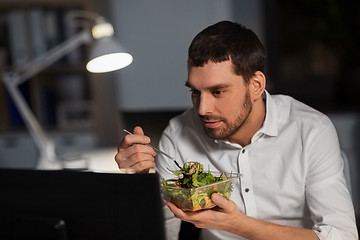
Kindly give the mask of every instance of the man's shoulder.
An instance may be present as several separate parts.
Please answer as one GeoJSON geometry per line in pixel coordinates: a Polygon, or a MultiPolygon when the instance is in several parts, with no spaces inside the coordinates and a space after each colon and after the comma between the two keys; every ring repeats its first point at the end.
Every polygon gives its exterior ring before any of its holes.
{"type": "Polygon", "coordinates": [[[288,121],[300,123],[304,123],[316,126],[325,125],[331,123],[330,119],[323,113],[316,109],[290,96],[286,95],[272,95],[271,97],[276,106],[278,110],[278,114],[283,121],[288,121]]]}
{"type": "Polygon", "coordinates": [[[197,120],[197,117],[193,108],[190,108],[188,109],[182,113],[174,117],[169,121],[169,125],[180,126],[182,127],[194,124],[197,120]]]}
{"type": "Polygon", "coordinates": [[[173,130],[184,129],[182,128],[193,126],[196,124],[197,120],[197,118],[195,112],[193,108],[190,108],[188,109],[182,113],[170,119],[167,129],[171,128],[173,130]]]}

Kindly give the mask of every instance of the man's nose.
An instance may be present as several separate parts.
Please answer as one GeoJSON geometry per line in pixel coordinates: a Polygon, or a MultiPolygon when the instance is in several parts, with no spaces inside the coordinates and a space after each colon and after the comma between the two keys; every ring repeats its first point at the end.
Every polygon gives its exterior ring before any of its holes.
{"type": "Polygon", "coordinates": [[[199,115],[208,115],[213,112],[213,102],[211,98],[211,97],[206,94],[202,94],[199,99],[198,112],[199,115]]]}

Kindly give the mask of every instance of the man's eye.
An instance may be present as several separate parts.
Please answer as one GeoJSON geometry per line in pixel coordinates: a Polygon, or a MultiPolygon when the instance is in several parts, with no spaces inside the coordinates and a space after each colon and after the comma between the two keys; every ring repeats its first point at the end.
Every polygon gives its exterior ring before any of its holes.
{"type": "Polygon", "coordinates": [[[225,91],[217,90],[215,91],[213,91],[213,95],[220,95],[225,91]]]}

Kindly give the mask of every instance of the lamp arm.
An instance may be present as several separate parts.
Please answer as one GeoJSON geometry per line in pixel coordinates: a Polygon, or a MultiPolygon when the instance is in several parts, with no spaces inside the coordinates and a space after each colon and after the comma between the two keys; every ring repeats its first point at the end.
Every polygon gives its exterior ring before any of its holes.
{"type": "Polygon", "coordinates": [[[24,67],[12,72],[5,72],[3,75],[3,80],[11,98],[12,98],[22,117],[26,125],[40,152],[40,158],[37,169],[57,169],[61,167],[56,157],[54,144],[47,136],[45,132],[40,125],[18,88],[21,83],[29,79],[49,66],[81,45],[91,41],[91,37],[89,33],[84,30],[56,47],[50,50],[42,56],[24,65],[24,67]]]}
{"type": "Polygon", "coordinates": [[[16,85],[20,85],[23,82],[29,79],[40,72],[47,68],[60,59],[65,56],[78,47],[91,41],[91,36],[89,31],[83,30],[67,40],[35,59],[27,63],[22,67],[12,72],[20,76],[16,80],[14,79],[16,85]]]}
{"type": "Polygon", "coordinates": [[[105,17],[95,12],[84,10],[72,10],[71,12],[70,10],[68,17],[71,19],[78,19],[76,18],[88,19],[88,20],[90,19],[95,22],[97,23],[104,22],[106,21],[105,17]]]}
{"type": "Polygon", "coordinates": [[[40,159],[39,157],[38,168],[58,168],[58,162],[56,156],[53,142],[49,139],[36,119],[29,106],[22,95],[18,88],[16,84],[12,84],[14,79],[15,80],[19,78],[17,76],[10,73],[4,73],[3,78],[9,94],[14,103],[23,119],[25,124],[34,140],[37,147],[39,151],[40,159]]]}

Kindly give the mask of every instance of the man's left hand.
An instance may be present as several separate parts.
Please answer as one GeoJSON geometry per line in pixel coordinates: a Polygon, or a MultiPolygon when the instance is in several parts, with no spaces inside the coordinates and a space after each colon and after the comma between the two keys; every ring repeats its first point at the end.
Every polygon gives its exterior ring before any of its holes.
{"type": "Polygon", "coordinates": [[[178,208],[170,202],[166,202],[167,205],[177,218],[192,223],[199,228],[204,228],[217,229],[222,230],[229,231],[231,227],[238,224],[239,220],[243,215],[238,209],[236,205],[232,200],[228,200],[219,194],[215,193],[211,195],[211,200],[218,206],[211,209],[197,211],[195,212],[185,212],[178,208]]]}

